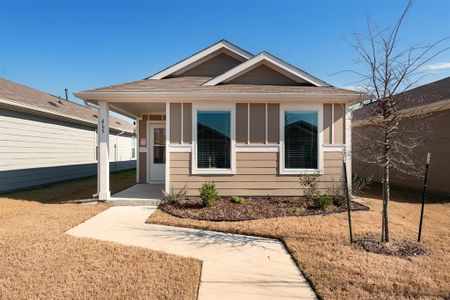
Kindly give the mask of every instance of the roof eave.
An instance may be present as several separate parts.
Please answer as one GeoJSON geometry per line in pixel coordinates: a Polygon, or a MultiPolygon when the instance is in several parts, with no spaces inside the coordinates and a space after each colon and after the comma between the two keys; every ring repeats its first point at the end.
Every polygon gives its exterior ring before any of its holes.
{"type": "Polygon", "coordinates": [[[77,92],[74,96],[90,101],[125,102],[156,102],[187,101],[191,102],[208,101],[216,99],[221,100],[228,100],[233,102],[240,101],[269,101],[298,100],[318,100],[334,102],[356,103],[368,99],[368,95],[351,93],[347,94],[339,93],[255,93],[204,93],[168,92],[77,92]]]}

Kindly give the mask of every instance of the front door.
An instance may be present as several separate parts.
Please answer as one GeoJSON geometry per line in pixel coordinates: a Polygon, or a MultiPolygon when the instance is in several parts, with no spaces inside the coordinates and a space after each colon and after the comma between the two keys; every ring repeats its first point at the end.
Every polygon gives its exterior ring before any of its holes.
{"type": "Polygon", "coordinates": [[[165,124],[150,124],[149,129],[149,139],[150,143],[149,148],[150,155],[149,166],[149,179],[150,183],[160,183],[165,181],[165,153],[166,135],[165,124]]]}

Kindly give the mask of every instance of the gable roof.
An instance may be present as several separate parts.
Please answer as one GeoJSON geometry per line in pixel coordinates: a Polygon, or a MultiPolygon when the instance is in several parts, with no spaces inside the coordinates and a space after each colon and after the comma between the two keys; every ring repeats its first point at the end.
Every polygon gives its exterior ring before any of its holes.
{"type": "MultiPolygon", "coordinates": [[[[66,119],[79,122],[91,124],[96,126],[97,122],[97,110],[65,100],[47,93],[34,89],[24,85],[0,78],[0,104],[2,104],[31,111],[43,113],[47,115],[51,115],[56,118],[61,119],[66,119]]],[[[134,133],[134,126],[128,122],[119,118],[110,115],[110,125],[113,129],[130,133],[134,133]]]]}
{"type": "Polygon", "coordinates": [[[239,60],[244,61],[250,59],[253,55],[239,47],[225,40],[222,40],[194,54],[171,66],[147,78],[148,79],[162,79],[171,75],[186,71],[215,56],[221,53],[225,52],[229,55],[239,60]]]}
{"type": "Polygon", "coordinates": [[[228,82],[252,70],[259,65],[263,64],[273,69],[299,83],[307,82],[315,86],[330,86],[330,85],[314,76],[282,60],[267,52],[261,52],[261,53],[248,60],[226,72],[205,83],[204,86],[210,86],[228,82]]]}
{"type": "MultiPolygon", "coordinates": [[[[436,111],[450,109],[450,77],[448,77],[443,79],[420,86],[409,90],[395,96],[397,97],[398,109],[402,110],[413,109],[417,107],[429,107],[429,111],[436,111]]],[[[353,118],[356,120],[362,120],[373,116],[377,107],[377,102],[373,102],[356,109],[353,113],[353,118]]]]}
{"type": "Polygon", "coordinates": [[[147,79],[116,85],[84,91],[75,94],[81,98],[91,100],[98,98],[102,98],[102,100],[114,99],[114,97],[122,98],[129,97],[136,97],[136,99],[157,99],[161,100],[166,99],[176,100],[187,99],[207,99],[211,100],[214,97],[221,98],[248,99],[252,97],[261,97],[266,96],[271,98],[300,99],[302,96],[311,100],[319,97],[323,97],[329,100],[336,99],[358,100],[364,96],[361,92],[328,86],[304,86],[294,85],[290,86],[272,85],[242,84],[230,84],[210,86],[203,85],[213,77],[193,76],[183,77],[167,78],[160,80],[147,79]]]}

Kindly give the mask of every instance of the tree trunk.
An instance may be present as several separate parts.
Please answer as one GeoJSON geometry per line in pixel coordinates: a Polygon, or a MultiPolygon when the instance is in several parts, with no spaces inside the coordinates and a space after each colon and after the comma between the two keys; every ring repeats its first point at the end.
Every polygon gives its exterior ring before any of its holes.
{"type": "Polygon", "coordinates": [[[383,152],[384,157],[383,192],[383,198],[382,229],[385,232],[382,232],[382,242],[389,242],[390,240],[389,232],[388,211],[388,206],[390,198],[390,166],[389,135],[389,128],[385,121],[384,132],[384,154],[383,152]]]}

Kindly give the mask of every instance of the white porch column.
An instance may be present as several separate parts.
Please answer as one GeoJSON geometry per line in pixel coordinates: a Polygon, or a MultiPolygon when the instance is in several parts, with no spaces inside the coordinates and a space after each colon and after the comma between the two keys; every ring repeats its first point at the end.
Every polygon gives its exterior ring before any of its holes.
{"type": "MultiPolygon", "coordinates": [[[[171,154],[170,145],[170,134],[171,130],[170,125],[171,120],[170,119],[170,102],[166,102],[166,147],[165,156],[166,154],[165,163],[165,190],[168,194],[170,191],[170,152],[171,154]]],[[[182,113],[183,115],[183,110],[182,113]]]]}
{"type": "Polygon", "coordinates": [[[109,104],[105,101],[99,101],[98,116],[98,152],[99,150],[98,159],[98,200],[107,200],[110,198],[109,175],[109,104]]]}
{"type": "Polygon", "coordinates": [[[346,157],[347,173],[348,186],[350,195],[352,195],[352,109],[351,109],[349,104],[346,104],[345,109],[345,149],[346,149],[345,153],[346,157]]]}

